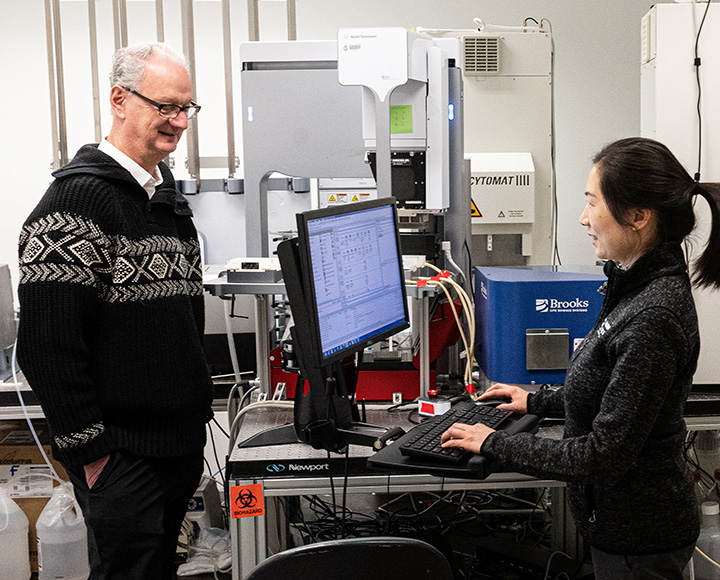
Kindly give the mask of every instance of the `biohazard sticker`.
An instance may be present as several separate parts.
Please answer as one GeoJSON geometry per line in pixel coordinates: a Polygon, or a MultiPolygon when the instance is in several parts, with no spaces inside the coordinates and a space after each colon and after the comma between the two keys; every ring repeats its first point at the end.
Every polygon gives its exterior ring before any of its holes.
{"type": "Polygon", "coordinates": [[[239,518],[261,516],[265,516],[263,489],[262,484],[253,484],[244,486],[234,486],[230,488],[231,514],[231,518],[239,518]]]}

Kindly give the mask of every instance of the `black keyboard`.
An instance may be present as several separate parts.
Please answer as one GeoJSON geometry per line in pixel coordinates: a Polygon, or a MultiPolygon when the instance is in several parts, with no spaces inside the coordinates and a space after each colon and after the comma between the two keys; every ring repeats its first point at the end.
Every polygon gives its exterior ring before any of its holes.
{"type": "Polygon", "coordinates": [[[440,439],[442,434],[455,423],[473,424],[482,423],[493,429],[497,429],[512,415],[511,411],[469,401],[456,404],[452,409],[443,415],[424,422],[414,428],[408,435],[413,434],[400,445],[400,452],[404,455],[429,460],[457,463],[464,461],[472,452],[459,448],[442,448],[440,439]]]}

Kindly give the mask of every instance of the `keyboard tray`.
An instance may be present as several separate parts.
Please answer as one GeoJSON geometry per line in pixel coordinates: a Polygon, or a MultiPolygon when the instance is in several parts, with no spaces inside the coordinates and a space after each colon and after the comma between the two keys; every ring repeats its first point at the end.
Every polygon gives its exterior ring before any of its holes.
{"type": "MultiPolygon", "coordinates": [[[[415,437],[415,430],[425,426],[421,424],[411,430],[396,441],[374,454],[368,458],[368,466],[384,471],[390,471],[394,473],[423,473],[443,477],[450,477],[474,479],[483,479],[499,467],[497,463],[482,455],[472,453],[464,460],[457,462],[430,460],[423,458],[403,455],[400,450],[406,441],[415,437]]],[[[523,432],[537,433],[540,417],[531,414],[521,415],[514,414],[500,426],[500,430],[511,435],[523,432]]]]}
{"type": "Polygon", "coordinates": [[[497,429],[510,418],[513,412],[491,406],[471,401],[459,403],[443,415],[424,422],[412,430],[415,436],[407,440],[400,447],[400,452],[404,455],[431,460],[444,462],[459,463],[467,459],[473,453],[461,448],[442,448],[440,439],[442,434],[455,423],[473,424],[482,423],[493,429],[497,429]]]}

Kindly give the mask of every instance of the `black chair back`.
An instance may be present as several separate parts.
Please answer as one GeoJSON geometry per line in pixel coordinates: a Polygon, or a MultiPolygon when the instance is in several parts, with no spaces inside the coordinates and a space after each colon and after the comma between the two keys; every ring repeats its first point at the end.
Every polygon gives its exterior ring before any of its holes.
{"type": "Polygon", "coordinates": [[[369,537],[326,541],[294,548],[275,554],[254,568],[244,580],[452,580],[453,576],[449,563],[443,554],[431,545],[416,539],[391,537],[369,537]]]}

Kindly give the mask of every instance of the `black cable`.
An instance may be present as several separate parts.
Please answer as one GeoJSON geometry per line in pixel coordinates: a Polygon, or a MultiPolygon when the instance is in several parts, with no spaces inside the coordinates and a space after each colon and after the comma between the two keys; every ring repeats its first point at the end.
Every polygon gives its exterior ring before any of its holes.
{"type": "Polygon", "coordinates": [[[213,417],[213,421],[219,429],[223,434],[224,436],[229,438],[229,435],[220,424],[215,417],[213,417]]]}
{"type": "Polygon", "coordinates": [[[413,532],[423,529],[422,519],[420,518],[415,510],[408,507],[403,508],[399,508],[388,514],[388,524],[390,525],[390,529],[398,533],[410,531],[413,532]],[[414,521],[418,521],[414,526],[410,523],[414,521]],[[401,523],[406,524],[406,527],[400,526],[401,523]]]}
{"type": "MultiPolygon", "coordinates": [[[[335,507],[329,505],[317,496],[302,496],[309,503],[309,509],[314,513],[317,519],[313,521],[303,522],[314,541],[333,539],[337,536],[335,531],[338,518],[335,507]]],[[[346,536],[362,537],[382,535],[383,530],[380,521],[375,517],[345,509],[346,525],[346,536]]]]}
{"type": "Polygon", "coordinates": [[[701,170],[702,144],[702,125],[701,102],[701,89],[700,72],[701,60],[699,56],[699,41],[705,20],[709,10],[710,0],[708,0],[697,34],[695,42],[694,60],[694,64],[696,72],[696,79],[698,91],[697,106],[696,104],[698,120],[698,158],[697,171],[694,177],[696,182],[700,182],[701,170]]]}
{"type": "Polygon", "coordinates": [[[386,410],[390,413],[404,411],[406,407],[410,407],[417,406],[417,399],[409,402],[404,403],[400,403],[390,406],[386,410]]]}
{"type": "Polygon", "coordinates": [[[413,423],[414,424],[419,424],[423,421],[415,419],[415,416],[419,415],[418,409],[414,409],[409,413],[407,418],[409,422],[413,423]]]}
{"type": "MultiPolygon", "coordinates": [[[[414,506],[397,506],[387,514],[389,519],[385,527],[384,533],[407,530],[438,531],[442,536],[452,530],[470,538],[480,538],[502,534],[513,535],[516,542],[521,540],[516,536],[520,530],[523,534],[530,532],[539,540],[535,545],[539,545],[548,534],[549,522],[538,530],[529,525],[524,516],[516,515],[518,522],[523,522],[521,528],[515,527],[504,529],[494,527],[488,522],[481,518],[483,506],[490,506],[494,498],[505,495],[500,492],[479,491],[448,494],[434,499],[428,506],[418,513],[414,506]]],[[[540,506],[543,496],[541,492],[537,500],[531,505],[535,507],[540,506]]],[[[547,508],[541,508],[540,513],[547,514],[547,508]]],[[[504,496],[505,500],[514,498],[504,496]]]]}
{"type": "MultiPolygon", "coordinates": [[[[210,438],[213,450],[214,457],[215,457],[219,473],[222,472],[222,466],[219,460],[214,435],[211,427],[208,424],[208,429],[210,434],[210,438]]],[[[210,474],[212,477],[213,472],[210,470],[210,474]]]]}
{"type": "Polygon", "coordinates": [[[349,464],[349,444],[346,448],[345,457],[345,465],[343,486],[342,507],[342,538],[346,538],[346,503],[348,482],[349,464]]]}
{"type": "MultiPolygon", "coordinates": [[[[214,455],[222,482],[223,490],[223,495],[225,499],[225,503],[226,507],[229,506],[229,493],[228,476],[226,466],[222,466],[220,462],[212,429],[208,423],[207,427],[210,433],[210,438],[214,455]]],[[[223,517],[224,529],[228,529],[227,515],[228,511],[227,508],[223,513],[223,517]]],[[[209,463],[206,458],[206,463],[209,471],[209,475],[214,479],[212,470],[209,463]]],[[[213,420],[227,437],[227,434],[217,422],[214,418],[213,420]]]]}
{"type": "Polygon", "coordinates": [[[552,262],[556,265],[562,265],[558,243],[559,231],[558,233],[559,214],[557,190],[556,161],[555,119],[555,102],[554,98],[555,88],[555,47],[554,38],[552,35],[552,27],[550,24],[551,56],[551,160],[552,200],[553,207],[552,212],[553,244],[553,255],[552,262]]]}
{"type": "Polygon", "coordinates": [[[471,250],[468,244],[467,239],[464,239],[463,247],[467,255],[468,263],[470,270],[468,278],[471,294],[474,297],[475,290],[474,277],[472,273],[472,255],[471,250]]]}
{"type": "MultiPolygon", "coordinates": [[[[334,539],[338,539],[337,534],[337,523],[336,504],[337,506],[336,497],[333,476],[331,469],[329,476],[331,488],[332,506],[332,510],[334,529],[334,539]]],[[[331,459],[331,455],[330,451],[327,451],[328,464],[330,464],[331,459]]]]}
{"type": "Polygon", "coordinates": [[[300,520],[300,524],[294,521],[294,518],[288,512],[291,501],[282,502],[286,520],[298,530],[302,534],[301,524],[304,529],[306,535],[310,538],[313,543],[317,541],[312,529],[305,520],[304,514],[302,508],[301,502],[297,501],[297,510],[294,512],[300,520]]]}

